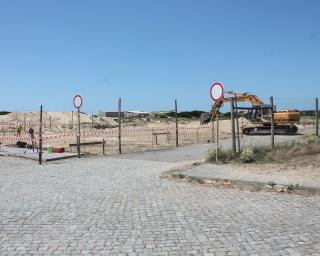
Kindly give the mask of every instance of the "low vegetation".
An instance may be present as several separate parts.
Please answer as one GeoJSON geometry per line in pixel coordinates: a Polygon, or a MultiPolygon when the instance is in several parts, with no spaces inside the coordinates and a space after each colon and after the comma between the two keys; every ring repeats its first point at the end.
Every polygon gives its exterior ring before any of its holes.
{"type": "Polygon", "coordinates": [[[4,111],[0,111],[0,115],[6,115],[11,113],[12,112],[4,111]]]}
{"type": "MultiPolygon", "coordinates": [[[[192,111],[183,111],[178,113],[178,118],[195,119],[199,119],[201,115],[201,114],[205,113],[204,111],[194,110],[192,111]]],[[[168,118],[174,118],[175,116],[175,111],[171,111],[167,112],[161,112],[154,114],[155,118],[159,118],[163,119],[168,118]]],[[[229,112],[224,112],[226,113],[219,112],[219,118],[222,120],[226,119],[230,119],[231,115],[231,113],[229,112]]],[[[242,116],[248,118],[251,116],[245,112],[242,116]]],[[[240,114],[238,115],[240,116],[240,114]]]]}
{"type": "Polygon", "coordinates": [[[320,138],[315,136],[306,136],[301,140],[293,142],[277,145],[273,151],[270,147],[257,147],[253,149],[255,156],[255,162],[272,162],[281,163],[285,160],[289,160],[294,159],[301,157],[320,154],[320,138]]]}
{"type": "MultiPolygon", "coordinates": [[[[195,110],[191,111],[187,111],[179,112],[178,114],[178,118],[196,119],[199,119],[202,113],[205,113],[202,111],[195,110]]],[[[175,116],[175,112],[173,111],[169,111],[171,112],[163,112],[157,113],[155,114],[155,118],[163,118],[161,119],[168,118],[174,118],[175,116]]]]}
{"type": "Polygon", "coordinates": [[[224,150],[220,148],[219,148],[216,155],[216,150],[214,150],[210,151],[207,157],[207,162],[216,163],[228,163],[234,161],[238,158],[232,151],[233,150],[224,150]],[[218,162],[217,160],[218,158],[218,162]]]}
{"type": "MultiPolygon", "coordinates": [[[[305,137],[297,141],[276,145],[275,150],[268,146],[264,146],[251,148],[247,148],[242,151],[240,155],[236,154],[229,150],[218,149],[218,162],[221,163],[237,162],[250,163],[254,162],[257,163],[283,163],[284,160],[289,161],[300,157],[311,156],[320,154],[320,138],[316,136],[305,136],[305,137]]],[[[212,163],[216,163],[216,152],[215,150],[208,153],[207,161],[212,163]]]]}

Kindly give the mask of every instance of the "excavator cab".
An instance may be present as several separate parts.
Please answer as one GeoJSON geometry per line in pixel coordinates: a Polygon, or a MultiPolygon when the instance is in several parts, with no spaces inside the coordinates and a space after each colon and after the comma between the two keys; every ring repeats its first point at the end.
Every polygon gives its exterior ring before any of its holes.
{"type": "Polygon", "coordinates": [[[267,105],[262,105],[264,106],[255,107],[250,110],[250,115],[252,124],[253,123],[259,123],[259,124],[263,123],[270,124],[271,122],[271,112],[269,107],[271,106],[267,105]]]}

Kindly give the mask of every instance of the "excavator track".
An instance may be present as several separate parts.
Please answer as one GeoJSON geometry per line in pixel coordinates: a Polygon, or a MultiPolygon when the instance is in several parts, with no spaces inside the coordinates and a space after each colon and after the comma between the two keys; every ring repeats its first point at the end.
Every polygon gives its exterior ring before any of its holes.
{"type": "MultiPolygon", "coordinates": [[[[271,126],[260,126],[256,127],[247,127],[243,128],[243,134],[248,135],[270,135],[271,133],[271,126]]],[[[297,126],[293,125],[294,126],[284,125],[276,125],[274,128],[274,134],[279,135],[293,135],[297,134],[298,128],[297,126]]]]}

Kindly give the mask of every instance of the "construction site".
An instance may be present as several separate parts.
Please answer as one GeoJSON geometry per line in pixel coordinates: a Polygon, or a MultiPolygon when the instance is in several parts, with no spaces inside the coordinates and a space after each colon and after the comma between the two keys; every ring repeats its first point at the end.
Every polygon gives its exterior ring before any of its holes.
{"type": "Polygon", "coordinates": [[[66,1],[12,0],[0,2],[0,256],[243,256],[320,256],[320,136],[319,132],[320,62],[320,0],[227,0],[191,0],[131,1],[89,0],[66,1]]]}
{"type": "MultiPolygon", "coordinates": [[[[80,153],[84,155],[110,155],[162,149],[195,144],[206,144],[215,143],[216,139],[221,140],[234,138],[233,147],[237,144],[237,149],[240,153],[244,148],[242,141],[244,137],[256,135],[271,136],[271,122],[273,122],[273,135],[284,135],[288,136],[317,134],[318,126],[318,118],[316,109],[318,103],[314,101],[314,110],[302,111],[291,109],[277,110],[276,104],[265,103],[257,96],[252,94],[229,91],[221,101],[216,101],[208,112],[200,111],[179,112],[174,110],[150,113],[146,112],[110,112],[108,117],[104,111],[96,115],[74,111],[70,112],[50,112],[42,111],[40,124],[40,112],[7,112],[0,116],[0,140],[3,148],[19,147],[28,149],[32,148],[29,130],[31,126],[34,130],[36,147],[40,145],[40,126],[42,135],[42,151],[47,153],[54,148],[60,149],[64,152],[71,152],[76,153],[78,149],[77,140],[80,133],[80,153]],[[218,130],[214,125],[218,123],[218,130]]],[[[309,103],[312,107],[312,98],[309,103]]]]}

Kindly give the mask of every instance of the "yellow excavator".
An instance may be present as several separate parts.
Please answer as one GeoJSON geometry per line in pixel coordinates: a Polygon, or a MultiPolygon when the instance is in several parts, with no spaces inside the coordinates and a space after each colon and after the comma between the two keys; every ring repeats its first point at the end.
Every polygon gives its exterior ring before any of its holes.
{"type": "MultiPolygon", "coordinates": [[[[219,101],[216,101],[214,105],[212,110],[214,114],[210,113],[209,115],[205,116],[205,115],[200,118],[200,123],[204,124],[210,122],[212,115],[214,118],[216,114],[217,114],[223,103],[232,101],[237,102],[249,102],[252,104],[252,108],[248,108],[250,114],[250,118],[251,124],[246,126],[242,127],[243,134],[248,135],[267,135],[271,133],[271,112],[270,105],[265,104],[260,98],[253,94],[245,93],[230,91],[225,93],[227,94],[234,95],[231,97],[226,97],[219,101]]],[[[296,134],[299,128],[294,124],[300,121],[300,115],[299,111],[295,110],[274,110],[274,134],[280,134],[287,135],[296,134]]]]}

